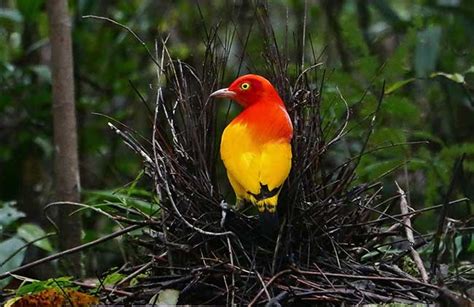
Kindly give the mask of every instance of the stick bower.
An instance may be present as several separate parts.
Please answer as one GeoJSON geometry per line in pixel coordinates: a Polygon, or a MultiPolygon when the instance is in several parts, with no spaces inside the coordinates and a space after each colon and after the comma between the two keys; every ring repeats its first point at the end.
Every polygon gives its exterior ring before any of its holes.
{"type": "MultiPolygon", "coordinates": [[[[135,213],[135,217],[114,217],[121,223],[147,225],[141,235],[130,238],[136,252],[134,263],[123,269],[121,273],[140,276],[134,285],[122,282],[119,289],[131,295],[107,294],[107,303],[146,303],[156,294],[166,289],[179,289],[179,304],[296,304],[307,303],[354,304],[399,302],[404,303],[422,302],[431,303],[443,298],[454,301],[460,297],[445,288],[423,280],[426,273],[417,251],[431,241],[432,236],[419,234],[411,225],[411,219],[434,209],[459,204],[462,200],[407,213],[407,201],[403,191],[388,198],[381,196],[382,184],[378,182],[355,184],[355,170],[362,156],[367,153],[367,143],[376,123],[376,117],[383,99],[383,87],[372,94],[379,98],[374,112],[366,119],[367,129],[362,148],[358,153],[340,161],[332,157],[347,134],[351,110],[340,93],[341,103],[346,109],[337,117],[324,117],[324,72],[317,63],[303,70],[292,80],[284,75],[285,65],[277,61],[268,61],[270,76],[287,103],[295,130],[293,142],[293,169],[282,191],[278,211],[280,218],[280,232],[270,239],[263,235],[252,207],[236,213],[225,199],[225,180],[218,156],[218,140],[223,127],[229,119],[224,108],[209,100],[209,93],[218,86],[218,72],[224,71],[226,60],[221,58],[211,32],[204,64],[199,71],[179,61],[172,60],[164,44],[158,53],[157,77],[159,86],[156,95],[152,136],[150,142],[141,143],[130,129],[111,123],[110,127],[143,159],[146,173],[152,180],[160,208],[154,215],[135,213]],[[414,263],[410,255],[418,255],[414,263]],[[402,214],[397,210],[402,203],[402,214]]],[[[265,59],[272,56],[271,48],[265,59]]]]}

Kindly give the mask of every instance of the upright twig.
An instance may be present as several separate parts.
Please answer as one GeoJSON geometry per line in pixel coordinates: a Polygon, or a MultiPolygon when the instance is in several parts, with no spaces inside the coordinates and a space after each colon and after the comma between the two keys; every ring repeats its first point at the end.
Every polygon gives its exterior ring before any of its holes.
{"type": "Polygon", "coordinates": [[[433,251],[431,257],[431,262],[430,271],[431,279],[435,277],[439,267],[438,257],[440,246],[441,239],[446,219],[449,201],[455,186],[456,179],[458,174],[462,168],[462,165],[466,154],[464,154],[456,160],[453,169],[453,173],[450,184],[443,203],[439,217],[437,230],[434,237],[433,246],[433,251]]]}
{"type": "Polygon", "coordinates": [[[422,260],[419,254],[414,247],[415,242],[412,227],[411,221],[409,213],[409,209],[405,192],[401,188],[396,181],[395,181],[400,197],[400,210],[403,215],[404,213],[403,220],[404,226],[407,239],[410,245],[410,250],[414,261],[422,278],[423,282],[428,282],[428,275],[425,268],[422,260]]]}

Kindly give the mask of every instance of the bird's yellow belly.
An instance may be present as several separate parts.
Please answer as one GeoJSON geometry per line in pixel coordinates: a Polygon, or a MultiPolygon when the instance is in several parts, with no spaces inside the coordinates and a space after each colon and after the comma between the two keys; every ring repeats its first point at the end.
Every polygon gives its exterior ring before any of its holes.
{"type": "Polygon", "coordinates": [[[274,213],[277,202],[280,188],[288,176],[291,168],[291,146],[288,140],[280,139],[263,142],[258,142],[258,138],[250,132],[247,126],[243,124],[231,124],[224,130],[221,143],[221,157],[226,168],[228,177],[231,184],[238,199],[245,199],[258,206],[259,211],[266,209],[274,213]]]}

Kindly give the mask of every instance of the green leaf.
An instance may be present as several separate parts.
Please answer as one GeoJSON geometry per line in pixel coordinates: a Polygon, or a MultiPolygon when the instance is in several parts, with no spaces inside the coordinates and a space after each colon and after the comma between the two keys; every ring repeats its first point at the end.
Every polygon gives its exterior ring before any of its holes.
{"type": "Polygon", "coordinates": [[[48,279],[43,281],[34,281],[30,283],[24,284],[16,291],[16,296],[21,296],[38,292],[47,289],[54,288],[58,289],[71,288],[78,288],[72,281],[72,277],[66,276],[65,277],[61,277],[48,279]]]}
{"type": "MultiPolygon", "coordinates": [[[[32,242],[46,236],[45,232],[42,228],[37,225],[29,223],[25,223],[20,226],[17,230],[18,236],[22,238],[27,242],[32,242]]],[[[35,242],[32,244],[38,247],[49,252],[53,252],[53,248],[50,242],[47,238],[43,239],[35,242]]]]}
{"type": "Polygon", "coordinates": [[[149,272],[145,273],[143,273],[138,275],[130,280],[129,285],[133,287],[133,286],[137,285],[140,281],[140,279],[145,279],[143,278],[149,277],[149,272]]]}
{"type": "Polygon", "coordinates": [[[126,277],[126,275],[116,272],[115,272],[106,276],[106,277],[103,282],[103,285],[114,285],[126,277]]]}
{"type": "Polygon", "coordinates": [[[459,255],[463,250],[463,236],[461,235],[459,235],[454,238],[454,242],[456,249],[456,257],[460,256],[459,255]]]}
{"type": "Polygon", "coordinates": [[[34,282],[23,284],[16,292],[16,296],[21,296],[38,292],[50,288],[47,281],[34,281],[34,282]]]}
{"type": "MultiPolygon", "coordinates": [[[[20,266],[24,259],[26,251],[26,249],[22,249],[25,243],[24,241],[17,237],[13,237],[0,243],[0,274],[10,271],[20,266]]],[[[0,281],[0,288],[2,288],[9,283],[9,278],[0,281]]]]}
{"type": "Polygon", "coordinates": [[[471,236],[471,240],[470,244],[468,248],[468,252],[474,252],[474,236],[471,236]]]}
{"type": "Polygon", "coordinates": [[[15,9],[9,9],[4,8],[0,9],[0,20],[3,19],[9,20],[13,22],[20,23],[23,21],[23,18],[19,11],[15,9]]]}
{"type": "Polygon", "coordinates": [[[1,208],[0,209],[0,226],[7,226],[11,224],[17,220],[25,216],[26,215],[22,212],[17,210],[14,206],[16,203],[12,201],[13,202],[7,202],[3,203],[3,207],[1,208]]]}
{"type": "Polygon", "coordinates": [[[445,146],[445,144],[443,140],[438,136],[435,135],[428,131],[423,131],[419,130],[421,131],[414,131],[412,134],[413,138],[415,138],[418,140],[424,140],[435,143],[442,146],[445,146]]]}
{"type": "Polygon", "coordinates": [[[441,26],[431,26],[426,29],[418,33],[417,38],[417,43],[415,51],[415,63],[414,63],[416,75],[418,77],[425,77],[431,72],[435,69],[436,63],[438,58],[441,36],[441,26]]]}
{"type": "Polygon", "coordinates": [[[376,251],[373,251],[365,254],[361,257],[361,261],[363,262],[379,255],[380,255],[380,253],[377,249],[376,251]]]}
{"type": "Polygon", "coordinates": [[[153,201],[148,202],[136,196],[146,197],[150,197],[151,193],[147,191],[139,189],[128,189],[126,190],[109,190],[89,191],[85,193],[90,197],[87,201],[87,203],[93,203],[93,205],[97,205],[100,203],[104,203],[111,202],[122,205],[126,207],[130,207],[138,209],[147,214],[157,213],[155,212],[159,209],[159,205],[153,201]]]}
{"type": "Polygon", "coordinates": [[[416,78],[409,78],[409,79],[397,81],[398,82],[393,83],[387,87],[384,94],[387,95],[392,93],[410,83],[416,80],[416,78]]]}
{"type": "Polygon", "coordinates": [[[52,77],[50,68],[46,65],[34,65],[30,67],[31,71],[35,73],[42,81],[49,83],[51,83],[52,77]]]}
{"type": "Polygon", "coordinates": [[[440,76],[448,79],[452,81],[458,83],[463,84],[465,83],[465,79],[464,76],[458,73],[450,74],[442,72],[435,72],[430,75],[430,78],[435,78],[440,76]]]}

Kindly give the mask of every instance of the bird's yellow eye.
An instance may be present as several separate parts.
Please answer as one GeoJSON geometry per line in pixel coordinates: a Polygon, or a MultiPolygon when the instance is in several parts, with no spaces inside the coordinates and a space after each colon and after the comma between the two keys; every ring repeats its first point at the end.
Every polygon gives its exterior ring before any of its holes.
{"type": "Polygon", "coordinates": [[[244,90],[248,90],[250,88],[250,84],[246,82],[244,84],[243,82],[240,86],[241,89],[244,90]]]}

